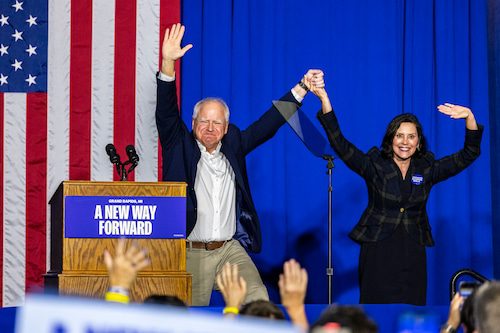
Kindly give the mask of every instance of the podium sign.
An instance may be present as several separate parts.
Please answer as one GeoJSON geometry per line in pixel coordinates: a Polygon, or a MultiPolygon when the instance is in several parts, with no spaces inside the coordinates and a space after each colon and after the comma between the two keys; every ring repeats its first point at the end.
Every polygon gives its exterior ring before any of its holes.
{"type": "Polygon", "coordinates": [[[66,196],[65,201],[65,238],[149,238],[158,239],[185,238],[186,222],[186,197],[151,197],[133,196],[129,197],[101,196],[66,196]]]}

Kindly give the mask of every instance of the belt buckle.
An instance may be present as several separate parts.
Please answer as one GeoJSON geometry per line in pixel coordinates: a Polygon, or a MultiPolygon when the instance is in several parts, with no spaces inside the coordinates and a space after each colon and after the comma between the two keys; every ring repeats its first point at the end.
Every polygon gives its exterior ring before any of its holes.
{"type": "Polygon", "coordinates": [[[220,248],[224,246],[227,241],[212,241],[204,243],[205,247],[205,250],[210,251],[212,251],[220,248]]]}
{"type": "Polygon", "coordinates": [[[210,242],[208,242],[204,243],[205,247],[205,250],[210,251],[214,250],[217,248],[212,248],[212,245],[216,242],[212,241],[210,242]]]}

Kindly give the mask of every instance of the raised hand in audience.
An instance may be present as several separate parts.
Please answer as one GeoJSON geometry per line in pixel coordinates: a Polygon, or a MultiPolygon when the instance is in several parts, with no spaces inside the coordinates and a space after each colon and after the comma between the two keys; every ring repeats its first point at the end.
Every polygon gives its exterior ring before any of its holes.
{"type": "Polygon", "coordinates": [[[307,289],[308,276],[306,270],[300,266],[298,262],[293,259],[285,262],[283,266],[283,272],[280,276],[278,285],[279,287],[282,305],[286,308],[292,322],[297,325],[307,330],[308,326],[309,326],[305,312],[304,302],[307,289]]]}
{"type": "Polygon", "coordinates": [[[223,267],[220,273],[217,275],[216,280],[218,286],[223,296],[226,306],[224,310],[224,314],[237,315],[242,304],[245,298],[247,291],[247,285],[245,280],[239,274],[238,269],[238,265],[234,264],[226,263],[223,267]]]}
{"type": "Polygon", "coordinates": [[[147,252],[139,247],[136,243],[132,243],[126,250],[126,239],[119,239],[116,248],[115,256],[113,258],[109,251],[105,249],[104,256],[104,262],[107,268],[110,286],[108,293],[106,295],[106,300],[124,303],[128,303],[128,294],[129,290],[136,278],[138,272],[148,266],[151,263],[147,257],[147,252]]]}

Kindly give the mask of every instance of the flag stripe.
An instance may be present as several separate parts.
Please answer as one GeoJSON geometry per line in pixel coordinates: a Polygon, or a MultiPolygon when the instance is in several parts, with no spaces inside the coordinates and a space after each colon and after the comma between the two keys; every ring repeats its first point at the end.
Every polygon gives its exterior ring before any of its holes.
{"type": "MultiPolygon", "coordinates": [[[[55,192],[61,181],[69,179],[69,141],[70,79],[70,42],[71,0],[49,0],[49,4],[48,51],[48,62],[47,87],[48,91],[47,106],[48,110],[47,119],[47,189],[46,196],[49,200],[55,192]]],[[[47,263],[46,267],[50,267],[50,232],[46,232],[46,243],[47,263]]],[[[50,210],[46,204],[47,210],[47,231],[50,231],[50,210]]]]}
{"type": "Polygon", "coordinates": [[[136,64],[136,113],[135,142],[137,151],[140,156],[140,166],[135,171],[135,180],[140,181],[154,181],[158,179],[157,171],[158,157],[156,153],[158,148],[157,133],[154,112],[155,108],[156,86],[155,77],[150,73],[155,73],[158,67],[159,37],[159,0],[138,0],[137,5],[137,27],[136,38],[137,42],[136,53],[137,57],[136,64]]]}
{"type": "Polygon", "coordinates": [[[4,198],[4,241],[3,293],[3,304],[16,306],[21,305],[24,299],[24,291],[25,271],[19,267],[25,267],[25,252],[26,246],[25,242],[26,216],[25,203],[26,173],[26,93],[12,93],[5,95],[4,100],[4,193],[8,194],[4,198]]]}
{"type": "MultiPolygon", "coordinates": [[[[134,144],[135,138],[135,88],[136,70],[135,66],[136,60],[136,21],[137,5],[135,0],[121,2],[117,0],[115,19],[115,63],[114,67],[115,71],[114,80],[115,85],[114,94],[115,103],[114,116],[114,142],[118,152],[122,157],[122,162],[128,160],[125,150],[126,145],[134,144]]],[[[119,180],[117,173],[113,173],[115,180],[119,180]]],[[[133,173],[129,176],[128,180],[134,180],[133,173]]]]}
{"type": "MultiPolygon", "coordinates": [[[[3,249],[4,241],[3,243],[4,218],[4,214],[3,210],[4,204],[4,200],[6,196],[4,189],[4,139],[0,144],[0,192],[2,195],[2,200],[0,200],[0,219],[2,222],[0,225],[0,255],[2,259],[3,259],[4,247],[3,249]]],[[[0,133],[3,139],[5,137],[4,132],[4,94],[0,92],[0,133]]],[[[3,286],[3,275],[4,269],[3,260],[0,261],[0,272],[3,274],[0,274],[0,286],[3,286]]],[[[3,288],[0,288],[0,307],[4,306],[3,305],[3,288]]]]}
{"type": "Polygon", "coordinates": [[[91,180],[97,180],[108,181],[113,179],[113,171],[112,166],[109,162],[103,163],[109,160],[104,147],[109,143],[113,142],[114,104],[113,100],[114,92],[114,81],[115,27],[115,17],[111,13],[115,14],[115,5],[114,1],[93,1],[92,32],[92,87],[91,136],[92,140],[91,145],[91,180]]]}
{"type": "Polygon", "coordinates": [[[45,231],[46,225],[46,207],[47,203],[46,194],[46,177],[47,167],[46,163],[47,147],[47,97],[45,93],[31,93],[27,95],[26,140],[26,235],[26,291],[33,289],[40,289],[43,285],[43,275],[46,271],[46,235],[45,231]]]}
{"type": "MultiPolygon", "coordinates": [[[[180,1],[161,0],[160,5],[160,19],[159,48],[158,57],[159,61],[158,66],[158,71],[161,66],[161,48],[165,31],[167,27],[171,27],[175,23],[180,22],[181,16],[181,10],[180,1]]],[[[162,181],[162,150],[160,145],[158,145],[158,180],[162,181]]],[[[181,77],[180,68],[180,62],[178,61],[175,66],[176,76],[176,82],[178,94],[178,98],[180,95],[180,75],[181,77]]],[[[180,98],[179,101],[179,106],[180,104],[180,98]]]]}
{"type": "Polygon", "coordinates": [[[69,173],[70,179],[85,180],[90,178],[90,117],[89,119],[91,104],[91,73],[92,11],[92,0],[72,0],[71,5],[71,39],[70,82],[70,138],[70,166],[69,173]]]}

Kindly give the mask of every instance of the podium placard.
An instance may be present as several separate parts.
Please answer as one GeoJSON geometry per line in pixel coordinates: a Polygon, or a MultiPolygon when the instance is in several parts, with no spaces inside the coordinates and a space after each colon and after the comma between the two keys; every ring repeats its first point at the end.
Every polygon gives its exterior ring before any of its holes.
{"type": "Polygon", "coordinates": [[[191,300],[191,275],[186,272],[185,211],[186,183],[172,182],[105,182],[83,181],[63,181],[50,201],[51,209],[51,252],[50,269],[45,277],[46,287],[56,288],[59,293],[103,298],[108,286],[107,272],[103,260],[103,253],[106,248],[113,254],[117,238],[124,237],[147,249],[151,265],[138,274],[137,279],[130,292],[131,300],[139,302],[151,294],[168,295],[175,295],[189,304],[191,300]],[[117,230],[130,232],[134,228],[136,234],[138,225],[144,235],[113,235],[113,237],[94,237],[93,232],[99,234],[99,222],[101,221],[102,232],[117,230]],[[169,226],[160,226],[168,223],[173,224],[171,237],[152,238],[145,235],[156,228],[169,230],[169,226]],[[84,223],[96,228],[92,232],[85,234],[77,227],[75,232],[75,224],[84,223]],[[91,216],[82,216],[75,222],[74,217],[90,208],[91,216]],[[160,205],[162,201],[169,203],[164,206],[160,205]],[[76,209],[80,204],[83,211],[76,209]],[[102,219],[98,212],[101,208],[102,219]],[[135,206],[133,213],[131,206],[135,206]],[[70,223],[67,218],[72,218],[70,223]],[[68,202],[70,206],[66,209],[68,202]],[[100,208],[95,207],[102,204],[100,208]]]}
{"type": "Polygon", "coordinates": [[[168,239],[185,238],[186,224],[186,197],[156,197],[134,196],[127,197],[105,196],[65,196],[64,230],[66,238],[141,238],[168,239]]]}

